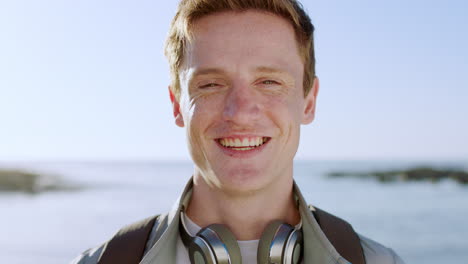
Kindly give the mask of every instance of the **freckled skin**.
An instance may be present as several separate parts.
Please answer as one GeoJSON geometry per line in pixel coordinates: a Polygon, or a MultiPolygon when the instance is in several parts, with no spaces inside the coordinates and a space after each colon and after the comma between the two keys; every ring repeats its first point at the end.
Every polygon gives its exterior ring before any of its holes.
{"type": "Polygon", "coordinates": [[[187,127],[187,138],[190,152],[195,164],[194,181],[204,183],[212,189],[217,189],[227,193],[242,195],[262,190],[277,189],[282,185],[291,183],[293,160],[298,147],[300,131],[300,125],[309,123],[314,119],[315,103],[318,86],[316,82],[308,96],[303,95],[303,64],[299,54],[293,29],[289,22],[275,15],[256,11],[247,11],[241,13],[227,12],[206,16],[194,23],[194,38],[188,46],[180,71],[181,97],[174,100],[174,111],[177,125],[187,127]],[[214,139],[238,134],[259,136],[271,138],[263,150],[250,158],[234,157],[223,152],[214,139]]]}

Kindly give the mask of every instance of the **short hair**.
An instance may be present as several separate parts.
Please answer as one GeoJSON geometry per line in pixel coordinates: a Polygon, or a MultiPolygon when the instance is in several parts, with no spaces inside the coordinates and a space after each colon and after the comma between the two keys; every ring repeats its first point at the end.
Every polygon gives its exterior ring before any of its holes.
{"type": "Polygon", "coordinates": [[[191,39],[192,27],[196,20],[208,15],[216,13],[229,11],[240,12],[250,10],[255,10],[272,13],[288,20],[294,29],[299,53],[302,59],[304,66],[303,83],[304,97],[308,94],[315,77],[315,62],[314,41],[313,37],[314,27],[309,17],[299,2],[295,0],[181,0],[178,7],[177,12],[172,21],[165,46],[165,54],[169,63],[171,74],[171,89],[177,99],[180,99],[180,89],[179,71],[187,45],[191,39]]]}

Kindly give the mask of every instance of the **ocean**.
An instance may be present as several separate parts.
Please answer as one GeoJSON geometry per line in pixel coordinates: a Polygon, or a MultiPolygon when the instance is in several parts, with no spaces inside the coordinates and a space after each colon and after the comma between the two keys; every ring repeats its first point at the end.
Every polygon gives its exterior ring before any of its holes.
{"type": "MultiPolygon", "coordinates": [[[[60,191],[32,194],[0,192],[0,263],[16,264],[31,263],[60,264],[69,262],[82,251],[98,245],[108,239],[123,225],[169,210],[180,194],[192,171],[192,165],[187,162],[37,162],[33,163],[1,163],[0,168],[11,167],[27,169],[48,174],[58,175],[65,179],[86,186],[80,191],[60,191]]],[[[443,263],[468,263],[468,185],[461,185],[449,179],[437,183],[425,182],[401,182],[381,183],[374,179],[330,178],[325,175],[332,171],[364,171],[408,168],[421,165],[429,165],[435,167],[455,167],[468,170],[468,162],[454,162],[348,161],[297,161],[294,170],[295,179],[308,202],[339,216],[351,223],[357,232],[392,248],[408,263],[438,264],[443,263]]]]}

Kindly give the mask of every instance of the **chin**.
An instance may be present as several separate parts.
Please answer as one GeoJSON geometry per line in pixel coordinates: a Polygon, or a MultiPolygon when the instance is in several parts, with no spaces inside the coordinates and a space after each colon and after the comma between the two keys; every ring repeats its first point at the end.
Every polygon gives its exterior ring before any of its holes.
{"type": "MultiPolygon", "coordinates": [[[[264,170],[256,168],[243,168],[229,169],[223,168],[216,176],[221,185],[220,187],[225,190],[232,193],[247,193],[257,191],[267,186],[270,180],[268,176],[264,170]]],[[[271,177],[271,173],[269,176],[271,177]]]]}

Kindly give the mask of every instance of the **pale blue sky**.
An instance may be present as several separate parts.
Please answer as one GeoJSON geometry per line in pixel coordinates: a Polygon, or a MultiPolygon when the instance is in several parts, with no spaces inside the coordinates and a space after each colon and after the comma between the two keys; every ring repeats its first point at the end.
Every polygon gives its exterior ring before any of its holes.
{"type": "MultiPolygon", "coordinates": [[[[0,0],[0,161],[15,160],[171,159],[184,160],[189,159],[183,130],[174,125],[167,93],[169,78],[167,64],[162,52],[163,42],[178,1],[56,0],[0,0]]],[[[468,159],[468,15],[468,2],[460,0],[434,1],[413,0],[375,1],[302,1],[316,27],[317,72],[321,81],[316,122],[302,129],[302,140],[298,155],[299,159],[468,159]]]]}

